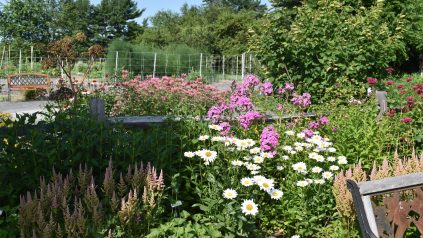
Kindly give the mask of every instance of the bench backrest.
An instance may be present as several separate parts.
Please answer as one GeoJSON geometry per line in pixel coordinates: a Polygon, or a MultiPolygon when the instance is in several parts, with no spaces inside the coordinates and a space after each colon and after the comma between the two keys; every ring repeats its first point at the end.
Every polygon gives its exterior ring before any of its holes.
{"type": "Polygon", "coordinates": [[[354,180],[347,180],[347,188],[351,191],[355,208],[363,237],[367,238],[390,237],[395,238],[404,237],[406,230],[413,224],[423,235],[423,173],[415,173],[383,179],[356,183],[354,180]],[[375,200],[377,195],[380,200],[375,200]]]}
{"type": "Polygon", "coordinates": [[[47,89],[50,87],[51,83],[49,76],[47,74],[29,73],[22,73],[20,74],[8,75],[8,85],[9,89],[18,89],[16,90],[23,89],[21,90],[30,89],[37,89],[35,88],[47,89]]]}

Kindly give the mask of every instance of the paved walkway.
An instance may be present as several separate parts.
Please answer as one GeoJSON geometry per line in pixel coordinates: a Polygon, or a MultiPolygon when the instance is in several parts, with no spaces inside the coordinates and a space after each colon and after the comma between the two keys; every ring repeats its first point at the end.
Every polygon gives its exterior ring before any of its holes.
{"type": "Polygon", "coordinates": [[[8,112],[12,114],[12,118],[16,118],[17,113],[18,114],[22,114],[27,113],[31,114],[36,112],[43,111],[45,107],[48,103],[48,101],[27,101],[23,102],[0,102],[0,112],[8,112]]]}

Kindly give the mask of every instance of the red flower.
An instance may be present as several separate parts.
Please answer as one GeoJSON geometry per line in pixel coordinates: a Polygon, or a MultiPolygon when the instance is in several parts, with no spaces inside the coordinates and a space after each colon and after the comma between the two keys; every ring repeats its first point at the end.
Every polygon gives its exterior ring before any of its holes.
{"type": "Polygon", "coordinates": [[[391,80],[388,81],[384,83],[387,85],[392,85],[395,83],[391,80]]]}
{"type": "Polygon", "coordinates": [[[410,82],[414,79],[411,77],[409,77],[405,79],[406,82],[410,82]]]}
{"type": "Polygon", "coordinates": [[[388,116],[391,117],[395,116],[396,112],[395,109],[390,109],[387,113],[388,116]]]}
{"type": "Polygon", "coordinates": [[[404,88],[404,85],[402,84],[400,84],[396,86],[398,87],[396,88],[400,89],[404,88]]]}
{"type": "Polygon", "coordinates": [[[400,94],[402,95],[408,92],[405,90],[400,90],[400,94]]]}
{"type": "Polygon", "coordinates": [[[412,96],[408,96],[407,99],[408,102],[410,103],[414,102],[414,97],[412,96]]]}
{"type": "Polygon", "coordinates": [[[389,67],[384,70],[387,72],[387,73],[392,75],[395,71],[396,70],[392,67],[389,67]]]}
{"type": "Polygon", "coordinates": [[[402,122],[406,124],[408,124],[412,122],[412,118],[408,117],[404,117],[406,118],[402,118],[401,121],[402,122]]]}
{"type": "Polygon", "coordinates": [[[375,78],[369,77],[368,76],[367,81],[369,85],[373,85],[377,84],[378,80],[375,78]]]}

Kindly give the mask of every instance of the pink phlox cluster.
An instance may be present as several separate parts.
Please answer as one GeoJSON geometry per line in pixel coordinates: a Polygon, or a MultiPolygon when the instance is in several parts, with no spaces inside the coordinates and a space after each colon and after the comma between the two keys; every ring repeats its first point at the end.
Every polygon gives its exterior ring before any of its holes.
{"type": "Polygon", "coordinates": [[[224,114],[226,110],[227,110],[230,108],[226,103],[222,103],[211,107],[208,111],[207,115],[208,119],[210,119],[213,123],[217,123],[221,121],[224,114]]]}
{"type": "Polygon", "coordinates": [[[236,108],[242,110],[250,110],[253,108],[253,104],[250,98],[245,96],[232,95],[230,98],[230,103],[231,101],[230,107],[231,109],[235,109],[236,108]]]}
{"type": "Polygon", "coordinates": [[[302,95],[298,95],[294,93],[293,98],[292,97],[291,102],[295,105],[301,106],[304,107],[309,107],[307,106],[311,105],[311,95],[308,93],[303,93],[302,95]]]}
{"type": "Polygon", "coordinates": [[[258,112],[254,111],[248,111],[248,112],[240,116],[239,116],[238,120],[242,128],[243,127],[244,129],[248,129],[251,125],[254,120],[259,119],[263,116],[258,112]]]}
{"type": "Polygon", "coordinates": [[[267,126],[269,127],[265,127],[262,132],[260,142],[261,145],[260,146],[261,150],[265,151],[269,151],[273,149],[278,145],[280,136],[276,131],[273,126],[267,126]]]}
{"type": "Polygon", "coordinates": [[[251,92],[255,89],[254,88],[260,84],[260,82],[257,76],[251,74],[246,76],[245,76],[243,81],[239,86],[238,84],[233,94],[233,95],[242,96],[250,96],[251,92]]]}
{"type": "Polygon", "coordinates": [[[223,128],[222,129],[220,132],[220,134],[225,136],[226,134],[227,136],[231,128],[230,124],[227,122],[223,122],[218,125],[223,128]]]}
{"type": "Polygon", "coordinates": [[[284,93],[293,91],[295,89],[295,85],[292,83],[286,83],[284,87],[280,88],[279,87],[278,93],[280,94],[284,94],[284,93]]]}
{"type": "Polygon", "coordinates": [[[259,90],[260,88],[260,92],[264,95],[267,96],[272,94],[273,92],[273,87],[272,83],[268,82],[265,82],[261,84],[259,90]]]}
{"type": "Polygon", "coordinates": [[[309,124],[308,128],[311,129],[316,129],[323,125],[327,125],[329,123],[329,119],[325,116],[322,117],[315,121],[309,123],[309,124]]]}
{"type": "Polygon", "coordinates": [[[314,135],[314,131],[310,129],[306,129],[301,132],[304,133],[304,135],[308,138],[312,137],[314,135]]]}

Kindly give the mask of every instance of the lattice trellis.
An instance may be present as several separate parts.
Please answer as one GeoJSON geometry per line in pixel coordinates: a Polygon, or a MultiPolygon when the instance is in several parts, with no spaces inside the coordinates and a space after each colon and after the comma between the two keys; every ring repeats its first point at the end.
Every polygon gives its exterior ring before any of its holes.
{"type": "Polygon", "coordinates": [[[9,75],[8,78],[8,85],[10,89],[16,89],[35,88],[45,88],[43,89],[50,87],[50,80],[47,74],[31,74],[27,73],[29,74],[23,74],[9,75]]]}
{"type": "Polygon", "coordinates": [[[385,238],[391,238],[404,237],[407,230],[410,226],[414,224],[420,234],[423,234],[423,192],[422,188],[417,188],[412,190],[394,192],[388,195],[375,196],[372,203],[376,221],[379,236],[385,238]]]}

